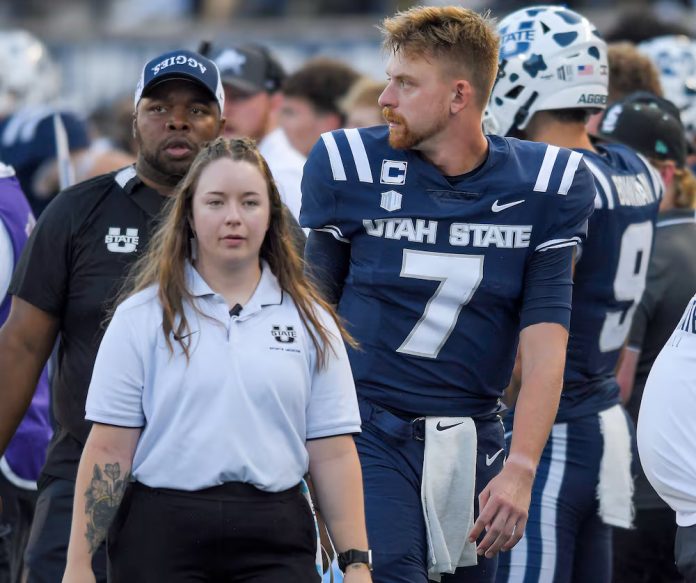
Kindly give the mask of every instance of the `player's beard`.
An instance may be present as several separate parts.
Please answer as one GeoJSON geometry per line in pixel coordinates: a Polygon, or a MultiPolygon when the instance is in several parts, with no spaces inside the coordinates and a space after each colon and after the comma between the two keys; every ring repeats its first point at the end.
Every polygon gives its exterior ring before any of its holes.
{"type": "MultiPolygon", "coordinates": [[[[140,134],[136,129],[135,136],[139,154],[146,163],[150,173],[157,174],[151,177],[160,183],[170,185],[175,187],[187,172],[192,162],[192,159],[176,160],[167,160],[160,144],[153,148],[146,146],[140,134]]],[[[194,145],[194,150],[192,158],[195,158],[197,150],[194,145]]]]}
{"type": "Polygon", "coordinates": [[[399,125],[389,127],[389,143],[392,148],[397,149],[416,149],[423,142],[441,131],[446,125],[448,117],[444,116],[431,126],[431,127],[421,131],[416,131],[411,128],[405,118],[388,107],[383,107],[382,114],[385,120],[389,123],[395,123],[399,125]]]}

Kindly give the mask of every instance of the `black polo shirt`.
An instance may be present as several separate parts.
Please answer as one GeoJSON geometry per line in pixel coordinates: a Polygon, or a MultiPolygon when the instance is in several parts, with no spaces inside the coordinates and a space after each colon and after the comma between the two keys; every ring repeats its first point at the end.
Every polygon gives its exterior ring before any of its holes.
{"type": "Polygon", "coordinates": [[[91,426],[85,419],[85,401],[98,348],[106,326],[105,320],[130,267],[146,247],[154,225],[166,198],[144,184],[137,176],[133,165],[116,172],[100,176],[67,189],[58,195],[42,214],[22,254],[14,275],[9,292],[60,319],[60,337],[56,369],[52,383],[53,411],[57,425],[43,473],[74,480],[82,449],[91,426]]]}

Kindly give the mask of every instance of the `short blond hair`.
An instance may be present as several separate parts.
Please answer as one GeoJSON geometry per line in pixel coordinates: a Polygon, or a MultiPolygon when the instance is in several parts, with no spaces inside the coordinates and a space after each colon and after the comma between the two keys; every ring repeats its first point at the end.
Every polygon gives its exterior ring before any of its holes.
{"type": "Polygon", "coordinates": [[[383,47],[391,53],[402,52],[406,54],[431,56],[448,60],[452,70],[459,73],[463,70],[469,75],[468,79],[475,91],[478,104],[483,108],[487,104],[498,70],[499,37],[494,24],[488,13],[481,15],[471,10],[455,6],[437,7],[424,7],[420,6],[398,13],[382,22],[381,30],[384,36],[383,47]]]}
{"type": "Polygon", "coordinates": [[[661,97],[663,94],[658,71],[650,58],[640,52],[632,43],[626,42],[608,44],[608,54],[609,76],[608,95],[610,103],[618,101],[628,95],[637,91],[647,91],[661,97]]]}

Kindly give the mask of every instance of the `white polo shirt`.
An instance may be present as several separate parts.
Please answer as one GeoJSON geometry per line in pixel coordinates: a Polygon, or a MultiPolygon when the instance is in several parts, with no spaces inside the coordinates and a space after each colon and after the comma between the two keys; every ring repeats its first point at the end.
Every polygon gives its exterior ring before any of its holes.
{"type": "Polygon", "coordinates": [[[353,379],[344,344],[332,319],[322,311],[322,320],[333,338],[325,367],[318,371],[315,348],[290,296],[282,291],[270,268],[264,264],[258,288],[238,316],[230,316],[224,298],[213,292],[192,266],[187,266],[187,281],[202,316],[189,305],[184,306],[191,336],[189,363],[179,343],[173,340],[174,355],[167,348],[162,327],[162,308],[153,286],[124,301],[117,309],[100,346],[86,403],[87,420],[124,427],[144,427],[134,455],[133,478],[151,487],[196,490],[232,481],[247,482],[265,491],[282,491],[297,484],[309,468],[305,440],[360,432],[360,419],[353,379]]]}
{"type": "Polygon", "coordinates": [[[696,525],[696,295],[689,303],[685,312],[676,329],[656,359],[647,380],[641,403],[637,429],[637,439],[641,463],[648,479],[659,495],[676,513],[677,525],[685,527],[696,525]]]}

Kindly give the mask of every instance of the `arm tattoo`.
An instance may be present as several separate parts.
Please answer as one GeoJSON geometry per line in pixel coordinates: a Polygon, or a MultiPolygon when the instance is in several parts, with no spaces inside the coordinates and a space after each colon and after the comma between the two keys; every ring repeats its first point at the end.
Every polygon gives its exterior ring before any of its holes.
{"type": "Polygon", "coordinates": [[[110,525],[119,507],[130,478],[130,472],[126,473],[121,480],[121,471],[119,463],[105,464],[103,471],[95,464],[91,482],[85,493],[86,502],[85,509],[87,516],[87,529],[85,536],[90,546],[90,551],[93,555],[105,539],[110,525]]]}

